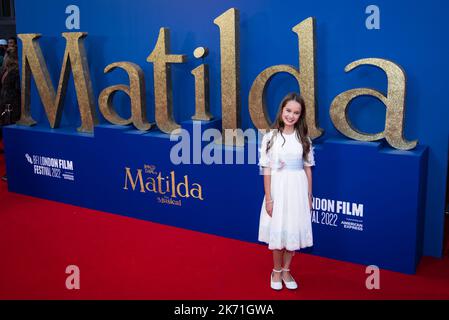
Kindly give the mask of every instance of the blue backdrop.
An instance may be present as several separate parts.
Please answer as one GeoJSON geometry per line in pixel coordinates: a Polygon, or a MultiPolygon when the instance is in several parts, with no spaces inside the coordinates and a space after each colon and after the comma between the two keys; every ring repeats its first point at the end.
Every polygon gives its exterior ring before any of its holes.
{"type": "MultiPolygon", "coordinates": [[[[193,57],[193,50],[199,46],[209,47],[210,55],[203,61],[210,65],[211,112],[217,117],[221,117],[219,31],[213,20],[232,6],[240,10],[240,67],[243,128],[252,127],[248,111],[248,93],[253,80],[266,67],[279,64],[298,65],[298,40],[291,28],[308,17],[316,17],[317,63],[317,99],[319,124],[325,131],[324,137],[316,140],[318,161],[315,196],[336,200],[343,194],[352,199],[341,199],[365,204],[375,214],[388,207],[389,201],[385,201],[386,186],[397,186],[392,190],[405,189],[397,198],[404,211],[395,223],[397,229],[408,228],[404,220],[416,225],[413,234],[420,234],[423,227],[423,239],[415,239],[414,256],[419,255],[421,245],[425,255],[440,256],[442,251],[445,185],[447,173],[449,112],[447,82],[449,49],[445,37],[445,14],[449,8],[447,1],[375,1],[380,10],[380,30],[368,30],[365,26],[367,1],[232,1],[187,1],[108,0],[44,1],[36,2],[16,0],[17,33],[43,33],[40,43],[54,84],[58,81],[65,44],[61,34],[66,31],[66,6],[74,4],[80,8],[81,31],[88,32],[86,46],[95,97],[105,88],[113,84],[128,83],[127,75],[119,70],[103,75],[104,66],[117,61],[129,61],[140,65],[145,71],[149,120],[154,120],[153,69],[146,59],[155,46],[160,26],[171,29],[171,53],[188,55],[187,63],[172,66],[175,119],[179,122],[187,120],[194,114],[194,82],[190,71],[203,62],[193,57]],[[329,108],[331,102],[340,92],[359,87],[373,87],[385,92],[387,83],[382,71],[365,66],[346,75],[343,70],[349,62],[368,57],[384,58],[394,61],[403,67],[407,75],[406,121],[405,135],[408,140],[418,139],[421,145],[428,146],[428,155],[422,147],[410,152],[395,151],[378,143],[366,144],[351,141],[337,132],[330,121],[329,108]],[[358,171],[367,173],[373,170],[384,173],[376,178],[386,182],[369,191],[378,190],[378,196],[387,206],[374,209],[369,195],[355,195],[358,171]],[[369,155],[373,147],[398,156],[409,165],[400,165],[401,171],[391,169],[381,150],[377,155],[380,167],[372,168],[373,163],[360,161],[360,152],[369,155]],[[340,181],[352,181],[352,186],[329,190],[324,187],[327,181],[336,179],[338,174],[340,181]],[[401,182],[408,174],[415,183],[428,188],[414,192],[401,182]],[[330,161],[349,159],[350,167],[332,166],[330,161]],[[424,202],[419,199],[419,192],[425,192],[424,202]],[[338,158],[336,150],[347,153],[338,158]],[[354,152],[354,144],[363,151],[354,152]]],[[[78,156],[88,145],[68,142],[57,144],[58,155],[39,143],[32,151],[18,148],[12,140],[22,133],[24,146],[31,146],[30,136],[48,139],[81,139],[92,143],[91,164],[100,159],[92,156],[102,143],[119,153],[123,152],[119,144],[107,145],[107,139],[126,139],[111,132],[119,129],[102,128],[111,136],[101,142],[98,136],[86,136],[74,132],[80,121],[75,92],[71,81],[65,102],[61,130],[47,130],[48,122],[34,86],[32,92],[32,112],[39,125],[32,129],[12,128],[6,132],[6,143],[11,190],[124,214],[132,214],[125,208],[83,203],[79,198],[57,193],[43,194],[30,188],[30,181],[44,177],[14,175],[11,159],[24,156],[22,152],[59,158],[66,152],[79,164],[85,161],[78,156]]],[[[350,117],[357,127],[368,132],[382,131],[385,119],[385,108],[373,98],[358,98],[349,109],[350,117]]],[[[240,237],[227,228],[224,220],[221,232],[200,223],[204,228],[196,224],[197,229],[253,241],[260,199],[262,192],[261,187],[249,193],[245,199],[257,203],[247,208],[256,212],[246,223],[251,228],[240,237]]],[[[298,89],[296,83],[288,75],[276,75],[268,90],[268,102],[271,115],[275,114],[280,99],[288,92],[298,89]]],[[[359,252],[367,249],[354,247],[355,252],[343,252],[334,257],[366,263],[371,263],[359,252]]],[[[117,95],[115,104],[122,115],[129,116],[129,102],[125,95],[117,95]]],[[[195,224],[182,224],[178,218],[166,220],[145,216],[150,220],[179,225],[195,229],[195,224]]],[[[151,157],[152,150],[135,157],[137,167],[145,157],[151,157]]],[[[402,269],[388,264],[385,256],[382,264],[389,268],[410,271],[410,263],[402,269]]],[[[199,171],[194,175],[206,185],[212,183],[199,171]]],[[[175,206],[149,207],[150,213],[162,208],[171,211],[175,206]]],[[[332,250],[314,248],[315,252],[332,256],[332,250]]],[[[113,170],[123,170],[126,160],[122,158],[113,170]]],[[[381,229],[381,224],[371,224],[364,220],[365,234],[369,225],[381,229]]],[[[81,185],[74,184],[72,195],[79,192],[81,185]]],[[[195,206],[191,203],[184,211],[195,212],[195,206]]],[[[50,191],[58,187],[58,183],[50,182],[50,191]]],[[[314,224],[318,236],[321,225],[314,224]]],[[[123,171],[119,171],[121,181],[123,185],[123,171]]],[[[141,142],[136,142],[135,147],[141,149],[141,142]]],[[[76,183],[82,174],[77,171],[76,183]]],[[[129,160],[133,157],[128,147],[129,160]]],[[[349,240],[356,242],[358,236],[349,240]]]]}

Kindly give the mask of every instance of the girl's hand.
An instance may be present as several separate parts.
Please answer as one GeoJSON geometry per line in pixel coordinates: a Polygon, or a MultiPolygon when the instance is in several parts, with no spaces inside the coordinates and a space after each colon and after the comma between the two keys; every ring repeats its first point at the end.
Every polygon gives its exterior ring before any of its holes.
{"type": "Polygon", "coordinates": [[[266,201],[265,205],[266,209],[267,212],[270,217],[272,217],[273,205],[273,201],[266,201]]]}
{"type": "Polygon", "coordinates": [[[309,207],[311,211],[312,209],[312,195],[309,194],[309,207]]]}

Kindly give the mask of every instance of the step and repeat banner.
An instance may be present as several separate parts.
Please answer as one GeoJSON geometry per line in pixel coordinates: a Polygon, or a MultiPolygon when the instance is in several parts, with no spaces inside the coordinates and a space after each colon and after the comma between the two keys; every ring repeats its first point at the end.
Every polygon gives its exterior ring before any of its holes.
{"type": "Polygon", "coordinates": [[[257,242],[259,217],[263,196],[263,179],[257,165],[261,137],[274,120],[281,98],[290,91],[300,91],[306,102],[307,120],[314,147],[316,166],[313,170],[313,221],[314,246],[304,252],[413,274],[422,255],[440,255],[442,236],[442,203],[447,165],[447,93],[439,84],[447,74],[441,73],[448,64],[442,57],[448,45],[436,41],[443,32],[436,22],[429,26],[422,10],[438,14],[447,4],[437,1],[434,7],[417,1],[366,3],[362,1],[322,2],[275,1],[123,1],[50,1],[38,3],[16,0],[16,11],[22,74],[22,114],[18,124],[4,128],[9,191],[246,241],[257,242]]]}

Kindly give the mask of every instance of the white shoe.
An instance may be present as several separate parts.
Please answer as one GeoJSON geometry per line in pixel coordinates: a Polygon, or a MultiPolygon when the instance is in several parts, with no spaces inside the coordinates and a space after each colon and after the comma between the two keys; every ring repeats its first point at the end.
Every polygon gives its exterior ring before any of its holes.
{"type": "Polygon", "coordinates": [[[273,280],[273,272],[275,272],[276,273],[280,273],[282,272],[282,268],[281,270],[277,270],[273,269],[273,271],[271,274],[270,281],[271,279],[271,288],[274,290],[281,290],[283,288],[282,284],[282,280],[278,282],[274,282],[273,280]]]}
{"type": "MultiPolygon", "coordinates": [[[[298,288],[298,286],[296,282],[293,278],[293,276],[291,281],[285,281],[285,280],[282,276],[282,281],[283,281],[287,289],[294,290],[298,288]]],[[[282,269],[282,271],[288,272],[291,270],[287,269],[282,269]]]]}

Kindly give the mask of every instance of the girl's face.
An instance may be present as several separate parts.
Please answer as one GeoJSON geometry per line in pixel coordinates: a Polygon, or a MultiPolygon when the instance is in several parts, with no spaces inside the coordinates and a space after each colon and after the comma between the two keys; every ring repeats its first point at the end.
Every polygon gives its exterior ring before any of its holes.
{"type": "Polygon", "coordinates": [[[301,105],[297,101],[291,100],[286,103],[286,104],[283,109],[282,114],[282,119],[285,125],[286,126],[291,127],[289,126],[294,126],[299,119],[301,112],[301,105]]]}

